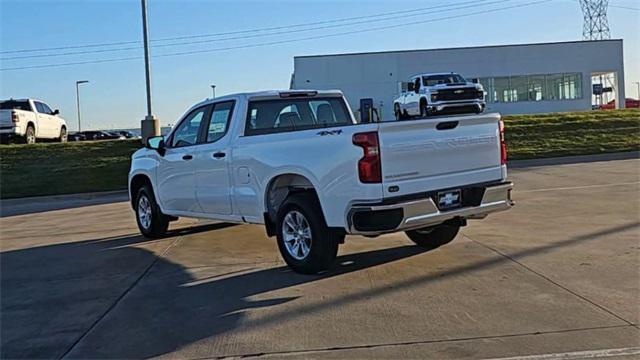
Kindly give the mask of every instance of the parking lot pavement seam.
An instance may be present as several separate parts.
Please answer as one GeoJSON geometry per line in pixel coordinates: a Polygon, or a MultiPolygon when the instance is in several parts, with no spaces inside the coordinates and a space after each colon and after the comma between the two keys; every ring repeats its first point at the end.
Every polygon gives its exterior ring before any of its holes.
{"type": "Polygon", "coordinates": [[[611,329],[619,329],[633,327],[629,325],[610,325],[608,326],[601,326],[582,328],[532,332],[481,336],[471,337],[453,338],[411,341],[388,343],[381,343],[357,345],[345,346],[339,346],[299,350],[289,350],[241,354],[211,356],[209,357],[188,357],[189,360],[237,359],[239,358],[246,359],[288,355],[300,355],[338,351],[364,349],[373,349],[387,347],[406,346],[445,343],[451,343],[467,341],[501,339],[529,336],[547,335],[596,330],[611,329]]]}
{"type": "Polygon", "coordinates": [[[631,185],[635,185],[640,184],[640,181],[636,181],[634,182],[613,183],[609,184],[597,184],[580,186],[568,187],[546,188],[539,189],[523,190],[517,191],[517,193],[527,193],[542,192],[553,191],[574,190],[578,190],[594,188],[609,187],[620,186],[631,185]]]}
{"type": "Polygon", "coordinates": [[[530,267],[519,261],[513,257],[479,241],[465,235],[466,238],[491,251],[501,256],[502,256],[541,278],[586,302],[615,317],[633,327],[637,327],[634,323],[626,319],[598,303],[574,291],[530,267]]]}
{"type": "Polygon", "coordinates": [[[174,248],[181,240],[182,236],[178,236],[167,246],[160,255],[155,257],[145,269],[120,295],[106,310],[103,314],[98,317],[89,327],[86,331],[81,334],[68,348],[60,357],[60,359],[65,358],[91,331],[97,327],[97,326],[126,296],[149,272],[158,261],[161,258],[166,256],[172,248],[174,248]]]}

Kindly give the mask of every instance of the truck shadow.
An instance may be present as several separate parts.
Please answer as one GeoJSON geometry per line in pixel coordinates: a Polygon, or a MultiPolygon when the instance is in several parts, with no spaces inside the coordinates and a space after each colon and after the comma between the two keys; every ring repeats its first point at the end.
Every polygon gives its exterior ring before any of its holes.
{"type": "MultiPolygon", "coordinates": [[[[425,252],[413,245],[339,256],[336,267],[327,273],[314,276],[299,275],[282,266],[257,270],[235,267],[212,276],[195,278],[189,269],[168,260],[143,246],[154,245],[138,236],[125,237],[46,246],[0,253],[1,270],[2,358],[78,357],[83,358],[144,358],[166,354],[203,339],[221,337],[241,328],[252,331],[268,329],[270,325],[369,298],[472,272],[510,260],[505,257],[495,257],[441,272],[409,277],[395,284],[346,293],[292,307],[287,304],[303,295],[262,299],[270,292],[330,278],[407,258],[425,252]],[[262,317],[245,316],[248,309],[274,307],[262,317]]],[[[517,252],[511,258],[542,254],[557,248],[573,245],[637,227],[638,223],[631,223],[517,252]]],[[[218,353],[213,349],[210,356],[231,355],[218,353]]],[[[243,354],[241,343],[234,351],[243,354]]],[[[208,232],[224,226],[215,224],[208,232]]],[[[189,231],[203,231],[201,227],[189,231]]]]}

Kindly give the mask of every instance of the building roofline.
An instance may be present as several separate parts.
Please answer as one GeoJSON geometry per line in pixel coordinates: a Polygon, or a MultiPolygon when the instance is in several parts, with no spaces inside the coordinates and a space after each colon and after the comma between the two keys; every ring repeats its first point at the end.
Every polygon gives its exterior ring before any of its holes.
{"type": "Polygon", "coordinates": [[[472,49],[495,48],[511,47],[530,46],[558,45],[562,44],[585,43],[616,42],[622,42],[624,39],[608,39],[604,40],[582,40],[570,41],[550,42],[515,44],[492,45],[476,46],[443,48],[421,49],[400,50],[378,51],[366,52],[344,53],[309,55],[294,56],[294,59],[328,57],[344,56],[367,55],[380,54],[403,53],[416,52],[433,51],[440,51],[457,50],[472,49]]]}

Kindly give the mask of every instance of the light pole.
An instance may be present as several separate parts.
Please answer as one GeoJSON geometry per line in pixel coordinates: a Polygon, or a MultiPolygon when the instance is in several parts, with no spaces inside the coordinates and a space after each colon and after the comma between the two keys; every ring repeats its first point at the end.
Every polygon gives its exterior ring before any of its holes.
{"type": "Polygon", "coordinates": [[[160,128],[160,121],[152,115],[151,77],[150,60],[150,53],[148,39],[147,12],[146,0],[141,0],[142,12],[143,33],[145,65],[146,87],[147,113],[146,117],[141,122],[141,131],[143,144],[150,137],[158,136],[161,135],[160,128]]]}
{"type": "Polygon", "coordinates": [[[214,84],[210,85],[212,89],[212,98],[215,98],[215,89],[216,85],[212,85],[214,84]]]}
{"type": "Polygon", "coordinates": [[[87,80],[83,80],[79,81],[76,81],[76,92],[77,108],[78,128],[79,133],[81,130],[81,119],[80,108],[79,89],[79,85],[82,84],[90,82],[87,80]]]}

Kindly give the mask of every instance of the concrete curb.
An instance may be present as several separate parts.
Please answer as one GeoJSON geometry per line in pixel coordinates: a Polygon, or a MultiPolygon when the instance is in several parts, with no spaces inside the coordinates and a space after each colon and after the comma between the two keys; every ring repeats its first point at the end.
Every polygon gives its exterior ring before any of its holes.
{"type": "Polygon", "coordinates": [[[561,157],[545,158],[522,160],[513,160],[508,162],[508,168],[522,168],[544,166],[583,163],[603,161],[621,160],[636,159],[640,158],[640,151],[631,151],[629,152],[621,152],[600,154],[588,155],[584,155],[561,157]]]}
{"type": "Polygon", "coordinates": [[[128,201],[128,190],[118,190],[116,191],[97,192],[74,194],[55,195],[8,199],[4,199],[0,200],[0,217],[5,217],[49,211],[81,207],[86,206],[106,204],[119,202],[128,201]]]}

